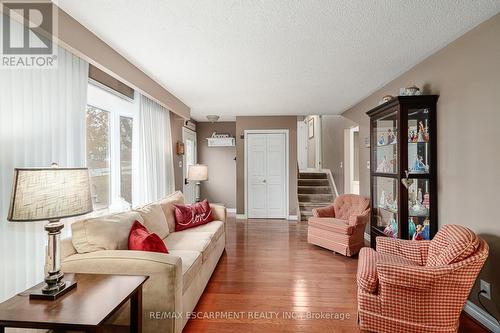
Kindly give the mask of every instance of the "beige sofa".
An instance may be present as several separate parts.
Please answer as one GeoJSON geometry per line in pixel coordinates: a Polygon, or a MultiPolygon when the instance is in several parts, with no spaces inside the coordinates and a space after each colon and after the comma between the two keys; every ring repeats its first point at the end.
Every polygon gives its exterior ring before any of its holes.
{"type": "MultiPolygon", "coordinates": [[[[145,275],[150,276],[143,289],[143,332],[181,332],[188,319],[187,313],[193,311],[225,248],[225,230],[226,210],[223,206],[211,205],[215,221],[207,224],[175,233],[173,203],[183,203],[182,192],[177,192],[164,199],[132,211],[79,221],[72,224],[72,238],[62,239],[62,268],[63,272],[145,275]],[[127,250],[128,230],[136,219],[161,237],[169,250],[169,254],[127,250]]],[[[111,318],[111,323],[119,325],[129,325],[129,309],[127,304],[117,315],[111,318]]]]}

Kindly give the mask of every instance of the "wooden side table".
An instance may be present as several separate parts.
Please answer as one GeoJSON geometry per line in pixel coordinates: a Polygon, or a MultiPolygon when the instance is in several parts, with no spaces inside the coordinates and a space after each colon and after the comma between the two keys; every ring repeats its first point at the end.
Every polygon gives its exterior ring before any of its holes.
{"type": "Polygon", "coordinates": [[[65,274],[65,280],[77,280],[77,287],[60,298],[54,301],[46,300],[29,300],[30,289],[11,298],[0,304],[0,333],[5,333],[5,327],[50,329],[59,330],[72,330],[96,333],[102,332],[104,323],[129,300],[131,301],[130,312],[130,332],[142,332],[142,287],[148,276],[111,275],[97,274],[69,274],[65,274]]]}

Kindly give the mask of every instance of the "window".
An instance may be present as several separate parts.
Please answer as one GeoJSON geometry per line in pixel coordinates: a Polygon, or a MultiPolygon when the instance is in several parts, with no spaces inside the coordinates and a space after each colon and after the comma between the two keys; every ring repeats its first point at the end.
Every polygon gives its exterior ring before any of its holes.
{"type": "Polygon", "coordinates": [[[89,169],[91,178],[92,194],[93,203],[96,210],[107,208],[110,203],[110,157],[109,112],[97,108],[89,105],[88,104],[86,117],[87,135],[86,145],[87,149],[87,165],[89,169]]]}
{"type": "Polygon", "coordinates": [[[133,200],[133,189],[132,182],[134,169],[133,158],[136,143],[134,139],[135,135],[134,119],[138,111],[138,103],[101,88],[98,84],[91,83],[88,87],[88,102],[86,119],[87,133],[87,165],[91,176],[92,196],[95,210],[107,209],[114,210],[121,210],[131,207],[133,200]]]}
{"type": "Polygon", "coordinates": [[[120,193],[122,198],[129,203],[133,202],[132,201],[132,164],[133,122],[133,118],[121,116],[120,119],[120,193]]]}

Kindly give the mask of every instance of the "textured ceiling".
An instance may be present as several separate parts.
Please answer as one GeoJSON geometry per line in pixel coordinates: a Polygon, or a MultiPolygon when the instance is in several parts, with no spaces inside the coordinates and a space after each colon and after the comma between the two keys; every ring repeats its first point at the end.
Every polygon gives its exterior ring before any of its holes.
{"type": "Polygon", "coordinates": [[[338,114],[390,81],[464,33],[500,11],[500,0],[425,0],[415,1],[381,0],[376,1],[356,0],[171,0],[138,1],[134,0],[60,0],[58,5],[191,107],[193,119],[204,120],[207,114],[219,114],[225,120],[241,115],[275,115],[338,114]]]}

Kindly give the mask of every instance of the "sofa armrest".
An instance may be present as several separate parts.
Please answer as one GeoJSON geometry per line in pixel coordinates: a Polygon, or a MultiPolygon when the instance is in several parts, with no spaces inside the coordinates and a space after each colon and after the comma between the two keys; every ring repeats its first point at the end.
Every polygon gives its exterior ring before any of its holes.
{"type": "Polygon", "coordinates": [[[210,204],[210,207],[212,211],[212,214],[215,220],[220,220],[218,221],[226,222],[227,214],[227,210],[225,206],[221,205],[214,204],[210,204]]]}
{"type": "Polygon", "coordinates": [[[426,264],[428,253],[428,248],[431,241],[425,240],[421,240],[417,241],[397,239],[392,238],[388,237],[380,236],[376,238],[376,251],[383,254],[388,254],[393,255],[402,256],[406,259],[410,260],[422,266],[426,264]]]}
{"type": "MultiPolygon", "coordinates": [[[[143,314],[144,330],[148,332],[164,331],[173,332],[179,332],[182,325],[182,318],[167,317],[158,319],[150,313],[167,313],[182,312],[182,261],[180,257],[167,254],[141,251],[119,250],[106,250],[82,254],[74,254],[64,259],[61,264],[62,272],[81,273],[108,274],[146,275],[150,277],[143,286],[143,314]]],[[[122,308],[118,316],[113,318],[115,324],[128,325],[129,315],[128,306],[122,308]]]]}
{"type": "Polygon", "coordinates": [[[378,278],[381,284],[386,284],[420,290],[429,290],[433,283],[439,283],[438,280],[453,272],[452,268],[448,266],[436,266],[432,267],[422,266],[415,266],[399,263],[376,262],[378,278]]]}
{"type": "Polygon", "coordinates": [[[323,217],[328,217],[333,218],[335,217],[335,213],[333,205],[328,205],[330,206],[318,208],[314,208],[312,211],[313,216],[322,218],[323,217]]]}

